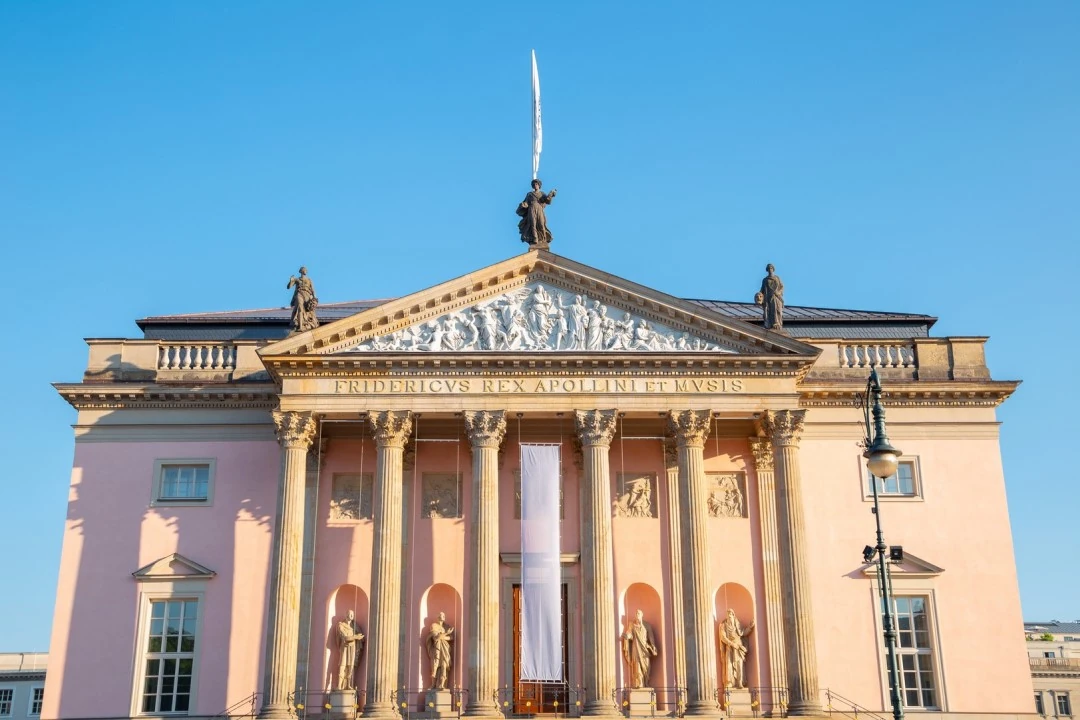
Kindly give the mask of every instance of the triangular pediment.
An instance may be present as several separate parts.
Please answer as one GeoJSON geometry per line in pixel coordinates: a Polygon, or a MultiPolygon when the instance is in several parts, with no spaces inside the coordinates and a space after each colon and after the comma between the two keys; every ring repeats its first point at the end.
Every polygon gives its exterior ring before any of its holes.
{"type": "MultiPolygon", "coordinates": [[[[903,562],[895,564],[890,563],[889,569],[890,575],[894,578],[904,577],[919,578],[933,577],[943,573],[944,569],[914,555],[905,550],[903,562]]],[[[866,577],[877,578],[878,567],[876,563],[868,563],[861,570],[866,577]]]]}
{"type": "Polygon", "coordinates": [[[138,581],[207,579],[217,575],[214,571],[178,553],[172,553],[140,568],[132,573],[133,577],[138,581]]]}
{"type": "Polygon", "coordinates": [[[546,251],[531,251],[483,269],[267,346],[260,352],[261,356],[306,355],[449,353],[667,353],[782,356],[812,358],[820,352],[815,347],[589,267],[546,251]]]}

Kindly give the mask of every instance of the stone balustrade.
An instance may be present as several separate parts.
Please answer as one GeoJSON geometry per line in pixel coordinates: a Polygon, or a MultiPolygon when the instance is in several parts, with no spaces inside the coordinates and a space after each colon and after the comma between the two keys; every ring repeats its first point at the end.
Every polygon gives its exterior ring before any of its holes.
{"type": "Polygon", "coordinates": [[[89,360],[84,380],[143,382],[213,382],[266,381],[269,377],[256,351],[268,341],[245,340],[210,342],[185,342],[154,340],[89,339],[89,360]]]}
{"type": "Polygon", "coordinates": [[[863,342],[844,342],[838,344],[839,356],[839,361],[841,368],[915,368],[915,347],[913,342],[902,342],[884,343],[878,342],[863,342]]]}
{"type": "Polygon", "coordinates": [[[809,342],[823,350],[808,377],[820,379],[844,379],[867,376],[871,368],[876,368],[883,379],[933,381],[990,379],[990,374],[986,364],[984,347],[987,337],[947,337],[891,340],[814,339],[809,342]]]}

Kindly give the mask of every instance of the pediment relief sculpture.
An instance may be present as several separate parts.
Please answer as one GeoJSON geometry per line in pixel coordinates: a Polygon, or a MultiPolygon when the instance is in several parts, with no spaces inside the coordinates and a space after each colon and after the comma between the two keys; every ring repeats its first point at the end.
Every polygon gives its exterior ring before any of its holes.
{"type": "Polygon", "coordinates": [[[443,352],[482,351],[625,351],[631,352],[686,351],[732,352],[715,343],[629,312],[614,312],[600,300],[557,288],[539,281],[533,281],[518,289],[396,332],[369,339],[352,348],[354,352],[377,351],[443,352]]]}

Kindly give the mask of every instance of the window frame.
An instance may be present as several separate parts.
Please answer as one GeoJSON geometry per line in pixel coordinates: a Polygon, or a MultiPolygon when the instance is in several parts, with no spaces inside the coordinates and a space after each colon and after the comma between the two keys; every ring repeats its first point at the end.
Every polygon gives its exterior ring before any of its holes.
{"type": "Polygon", "coordinates": [[[1054,705],[1055,717],[1072,717],[1073,713],[1071,699],[1069,691],[1056,691],[1054,694],[1054,705]],[[1065,712],[1062,712],[1062,701],[1064,701],[1064,708],[1065,712]]]}
{"type": "Polygon", "coordinates": [[[34,685],[30,687],[30,693],[28,702],[27,715],[29,717],[39,717],[41,714],[41,707],[43,706],[44,696],[44,685],[34,685]],[[41,691],[41,698],[39,702],[39,707],[37,713],[33,712],[35,700],[34,696],[37,691],[41,691]]]}
{"type": "MultiPolygon", "coordinates": [[[[901,456],[899,464],[910,464],[912,468],[912,480],[913,490],[912,494],[892,493],[883,492],[884,483],[878,493],[879,502],[921,502],[925,499],[924,495],[920,457],[916,455],[901,456]]],[[[860,470],[860,487],[864,502],[873,502],[873,492],[870,484],[872,477],[865,465],[865,461],[861,456],[857,459],[860,470]]]]}
{"type": "Polygon", "coordinates": [[[1042,691],[1034,690],[1035,713],[1043,717],[1046,717],[1045,704],[1042,691]]]}
{"type": "Polygon", "coordinates": [[[131,708],[130,717],[182,717],[197,715],[199,676],[204,635],[203,625],[207,610],[205,598],[206,580],[155,581],[150,587],[141,588],[139,598],[139,612],[131,687],[131,708]],[[191,700],[187,711],[143,712],[142,705],[147,656],[151,654],[147,651],[152,607],[152,603],[162,601],[181,601],[197,601],[198,609],[195,626],[195,648],[192,654],[192,673],[190,689],[191,700]]]}
{"type": "Polygon", "coordinates": [[[11,690],[11,698],[9,702],[9,710],[7,714],[0,713],[0,718],[9,718],[14,717],[14,711],[16,702],[17,688],[15,685],[5,684],[0,686],[0,692],[7,690],[11,690]]]}
{"type": "MultiPolygon", "coordinates": [[[[936,713],[949,712],[947,687],[944,680],[947,676],[946,661],[941,642],[941,635],[936,607],[936,594],[933,588],[920,583],[908,586],[894,575],[892,579],[893,585],[891,593],[894,601],[898,597],[908,598],[919,597],[924,598],[927,615],[928,640],[932,670],[934,678],[937,706],[910,706],[905,702],[903,706],[906,712],[923,712],[936,713]],[[897,587],[897,580],[902,583],[897,587]]],[[[871,582],[871,600],[874,616],[874,624],[876,632],[876,643],[879,653],[881,700],[883,709],[891,707],[888,665],[888,655],[883,635],[883,601],[878,581],[875,576],[871,582]]],[[[899,636],[897,642],[899,651],[899,636]]]]}
{"type": "Polygon", "coordinates": [[[159,458],[154,460],[152,488],[151,507],[207,507],[213,505],[215,487],[216,483],[216,458],[200,458],[186,457],[184,458],[159,458]],[[207,494],[205,499],[187,499],[171,497],[162,497],[163,483],[164,479],[163,472],[167,466],[208,466],[207,494]]]}

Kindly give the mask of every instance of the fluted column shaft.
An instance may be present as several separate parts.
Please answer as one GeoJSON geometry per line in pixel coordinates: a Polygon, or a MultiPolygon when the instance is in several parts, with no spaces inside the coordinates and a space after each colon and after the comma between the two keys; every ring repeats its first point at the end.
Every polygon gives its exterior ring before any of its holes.
{"type": "Polygon", "coordinates": [[[822,710],[820,706],[811,591],[807,563],[807,551],[801,492],[801,477],[798,448],[806,410],[801,410],[767,411],[761,423],[772,441],[777,498],[777,512],[783,606],[789,715],[819,715],[822,710]]]}
{"type": "Polygon", "coordinates": [[[686,648],[681,639],[684,635],[683,579],[682,558],[681,508],[679,486],[679,470],[677,446],[674,436],[669,436],[664,445],[666,473],[667,517],[667,531],[670,572],[670,604],[673,630],[671,636],[680,640],[673,643],[675,682],[675,686],[684,686],[686,679],[686,648]]]}
{"type": "Polygon", "coordinates": [[[465,412],[466,427],[472,448],[473,466],[471,495],[470,536],[470,595],[467,668],[468,676],[468,702],[465,714],[471,716],[501,716],[495,696],[498,684],[499,638],[499,556],[498,453],[506,431],[505,411],[465,412]]]}
{"type": "Polygon", "coordinates": [[[307,452],[316,432],[316,422],[310,413],[274,411],[273,418],[282,452],[275,526],[265,662],[264,666],[263,703],[259,713],[260,718],[287,718],[291,716],[290,695],[295,691],[299,628],[302,556],[304,529],[304,500],[307,452]]]}
{"type": "Polygon", "coordinates": [[[682,536],[683,623],[686,660],[687,715],[720,715],[716,699],[716,647],[710,587],[709,556],[707,525],[707,491],[703,455],[704,444],[710,429],[711,411],[672,411],[669,415],[669,430],[675,436],[679,477],[679,494],[682,536]]]}
{"type": "Polygon", "coordinates": [[[764,694],[769,707],[761,708],[771,714],[776,714],[778,709],[772,706],[780,700],[776,690],[787,686],[783,621],[783,605],[780,563],[777,506],[772,442],[765,438],[751,438],[750,443],[755,462],[759,502],[761,541],[763,564],[764,592],[769,678],[769,686],[774,690],[764,694]]]}
{"type": "Polygon", "coordinates": [[[584,659],[583,679],[586,691],[584,715],[620,715],[614,705],[616,633],[615,628],[615,600],[613,580],[613,568],[609,455],[611,441],[616,427],[616,410],[580,410],[575,412],[575,425],[582,448],[583,460],[581,530],[583,597],[584,659]]]}
{"type": "Polygon", "coordinates": [[[368,412],[368,420],[372,428],[377,448],[376,472],[374,486],[374,537],[369,624],[369,667],[366,691],[366,701],[363,712],[366,717],[397,717],[392,697],[397,681],[400,651],[399,634],[401,619],[400,598],[401,586],[403,454],[405,443],[412,429],[412,414],[408,411],[396,412],[368,412]]]}

